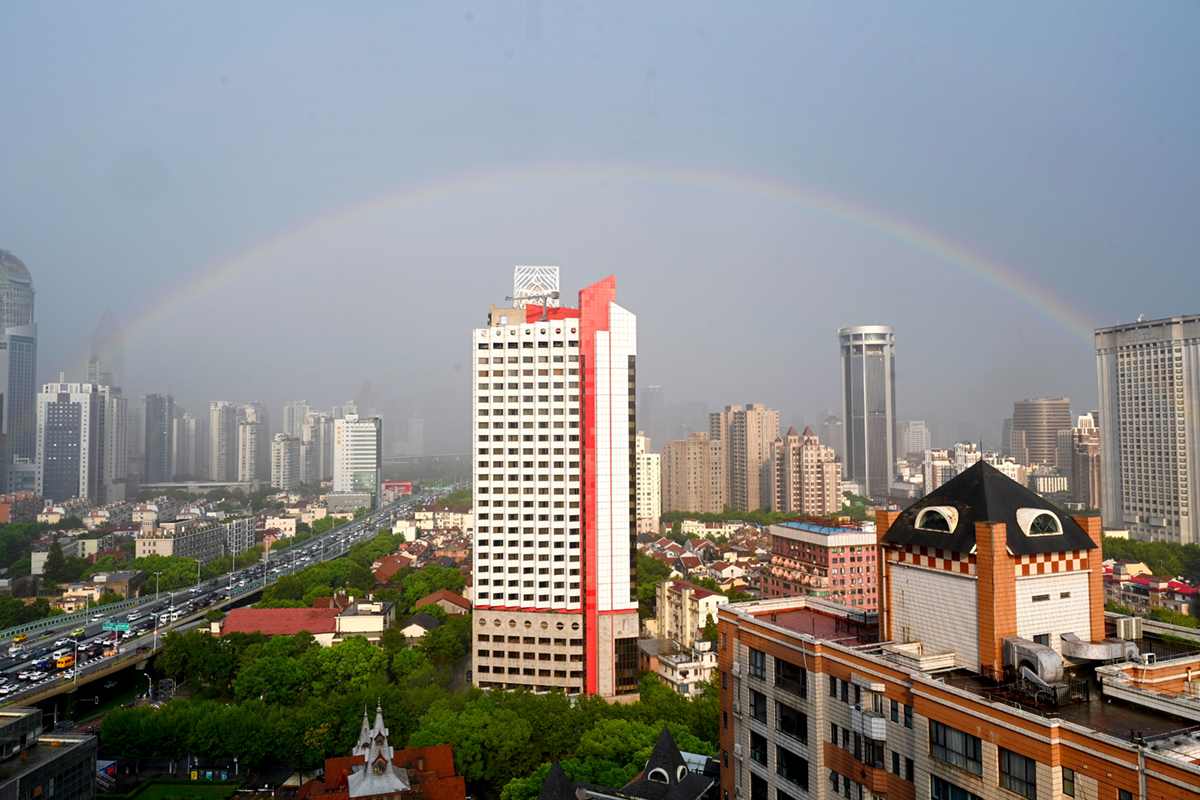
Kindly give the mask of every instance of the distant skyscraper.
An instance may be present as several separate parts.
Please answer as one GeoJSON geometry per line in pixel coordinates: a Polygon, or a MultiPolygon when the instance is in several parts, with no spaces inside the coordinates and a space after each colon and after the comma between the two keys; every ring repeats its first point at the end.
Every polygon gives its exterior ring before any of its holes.
{"type": "Polygon", "coordinates": [[[418,456],[425,455],[424,430],[424,420],[416,416],[415,411],[413,415],[407,422],[408,441],[408,455],[413,456],[418,456]]]}
{"type": "Polygon", "coordinates": [[[193,479],[207,478],[209,474],[208,468],[209,444],[208,428],[209,420],[203,417],[197,417],[184,413],[173,420],[174,460],[173,475],[187,476],[193,479]]]}
{"type": "MultiPolygon", "coordinates": [[[[246,478],[241,480],[257,479],[264,484],[269,484],[270,478],[270,456],[272,431],[270,426],[269,413],[265,403],[255,401],[243,407],[244,420],[259,424],[259,432],[255,439],[258,449],[255,458],[255,471],[252,478],[246,478]]],[[[239,460],[243,456],[239,452],[239,460]]]]}
{"type": "Polygon", "coordinates": [[[373,503],[377,502],[381,479],[383,436],[382,418],[376,417],[360,418],[355,413],[334,421],[334,453],[333,492],[367,493],[373,497],[373,503]]]}
{"type": "Polygon", "coordinates": [[[726,502],[741,511],[748,512],[763,508],[767,499],[761,497],[761,478],[763,466],[772,456],[774,443],[779,434],[778,411],[769,409],[760,403],[745,406],[727,406],[724,411],[710,414],[710,438],[722,441],[726,460],[726,502]]]}
{"type": "Polygon", "coordinates": [[[274,435],[271,447],[271,486],[282,491],[289,491],[297,487],[301,481],[301,441],[282,433],[274,435]]]}
{"type": "Polygon", "coordinates": [[[324,480],[332,478],[333,472],[334,418],[328,414],[310,411],[303,427],[301,439],[302,443],[302,483],[315,486],[324,480]]]}
{"type": "Polygon", "coordinates": [[[1011,445],[1011,438],[1013,423],[1012,417],[1005,419],[1002,426],[1002,431],[1000,451],[1002,456],[1012,456],[1011,445]]]}
{"type": "Polygon", "coordinates": [[[721,513],[726,503],[724,474],[725,462],[723,443],[719,440],[711,440],[707,432],[696,432],[688,435],[686,439],[669,442],[664,445],[662,456],[663,490],[663,509],[698,513],[721,513]]]}
{"type": "Polygon", "coordinates": [[[513,302],[514,308],[524,308],[529,297],[536,297],[534,304],[547,307],[559,307],[559,268],[555,266],[517,266],[514,270],[514,281],[513,302]]]}
{"type": "Polygon", "coordinates": [[[210,408],[210,424],[209,428],[210,444],[209,473],[212,481],[225,482],[237,481],[238,473],[238,428],[240,407],[227,401],[212,401],[210,408]]]}
{"type": "MultiPolygon", "coordinates": [[[[30,274],[26,266],[10,252],[0,249],[0,347],[0,429],[0,464],[12,464],[14,458],[34,460],[36,451],[37,361],[37,327],[34,321],[34,290],[30,274]]],[[[0,472],[0,483],[8,470],[5,466],[0,472]]]]}
{"type": "Polygon", "coordinates": [[[822,442],[833,449],[836,456],[844,459],[844,427],[842,419],[835,415],[827,415],[821,422],[821,431],[820,438],[822,442]]]}
{"type": "Polygon", "coordinates": [[[124,499],[126,420],[126,401],[115,390],[94,384],[56,383],[45,385],[38,396],[37,413],[37,455],[36,492],[50,500],[61,501],[83,496],[97,505],[124,499]]]}
{"type": "Polygon", "coordinates": [[[93,332],[91,342],[91,357],[89,361],[89,381],[121,388],[124,377],[124,341],[122,333],[111,310],[108,309],[93,332]]]}
{"type": "Polygon", "coordinates": [[[284,405],[283,428],[283,433],[291,438],[302,439],[302,429],[307,420],[310,408],[306,400],[286,401],[284,405]]]}
{"type": "Polygon", "coordinates": [[[638,421],[645,435],[650,440],[649,449],[655,452],[661,453],[663,446],[672,438],[669,434],[669,424],[667,418],[662,387],[652,385],[642,389],[637,409],[638,421]]]}
{"type": "Polygon", "coordinates": [[[1073,427],[1068,398],[1038,398],[1015,402],[1012,427],[1014,436],[1010,437],[1011,454],[1018,462],[1031,466],[1042,465],[1057,466],[1057,443],[1058,431],[1073,427]],[[1023,436],[1024,459],[1014,450],[1014,444],[1018,447],[1023,436]],[[1019,431],[1022,436],[1015,436],[1019,431]]]}
{"type": "Polygon", "coordinates": [[[914,420],[907,423],[904,433],[904,454],[922,454],[933,446],[930,431],[922,420],[914,420]]]}
{"type": "Polygon", "coordinates": [[[334,406],[332,410],[332,415],[335,420],[343,418],[351,414],[358,415],[359,409],[353,400],[348,400],[344,405],[338,406],[334,406]]]}
{"type": "Polygon", "coordinates": [[[1105,526],[1129,530],[1132,536],[1147,540],[1200,544],[1200,510],[1190,505],[1200,494],[1200,314],[1103,328],[1095,331],[1099,388],[1099,447],[1102,477],[1100,502],[1105,526]]]}
{"type": "Polygon", "coordinates": [[[238,438],[237,455],[238,461],[237,478],[239,482],[253,481],[258,479],[261,472],[260,457],[262,449],[260,442],[266,434],[264,428],[261,423],[247,419],[240,422],[238,426],[238,438]]]}
{"type": "Polygon", "coordinates": [[[169,395],[163,396],[152,394],[143,398],[142,402],[144,431],[144,466],[140,473],[142,482],[152,483],[167,482],[173,480],[174,458],[174,399],[169,395]]]}
{"type": "Polygon", "coordinates": [[[894,440],[895,399],[894,330],[888,326],[841,327],[838,332],[841,355],[844,434],[844,478],[858,484],[867,497],[890,494],[895,465],[897,444],[894,440]]]}

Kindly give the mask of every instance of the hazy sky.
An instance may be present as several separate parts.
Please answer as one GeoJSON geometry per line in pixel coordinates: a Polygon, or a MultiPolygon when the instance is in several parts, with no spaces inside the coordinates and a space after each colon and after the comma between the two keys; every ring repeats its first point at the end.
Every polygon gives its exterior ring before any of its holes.
{"type": "Polygon", "coordinates": [[[42,380],[82,378],[93,328],[110,307],[126,333],[126,394],[170,391],[193,412],[215,399],[266,401],[277,416],[289,397],[326,407],[351,397],[370,379],[393,419],[423,414],[431,449],[462,449],[468,439],[470,332],[510,291],[514,264],[557,264],[568,293],[615,273],[620,303],[639,315],[639,384],[662,384],[667,402],[768,403],[788,421],[839,404],[836,328],[851,323],[896,327],[898,416],[942,422],[948,431],[996,438],[1015,398],[1067,395],[1078,414],[1096,404],[1093,326],[1200,311],[1200,3],[818,3],[290,2],[8,3],[0,59],[0,246],[23,259],[35,277],[42,380]]]}

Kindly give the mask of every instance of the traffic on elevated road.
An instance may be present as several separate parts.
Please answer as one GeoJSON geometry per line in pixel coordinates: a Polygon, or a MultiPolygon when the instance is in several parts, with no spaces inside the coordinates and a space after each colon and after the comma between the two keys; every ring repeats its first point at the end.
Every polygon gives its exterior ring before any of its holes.
{"type": "Polygon", "coordinates": [[[231,604],[261,590],[284,575],[293,574],[315,563],[341,557],[354,545],[390,527],[397,520],[411,518],[417,505],[434,501],[437,495],[404,498],[271,556],[269,550],[259,562],[183,590],[144,597],[143,602],[114,614],[99,606],[85,622],[76,617],[58,626],[12,637],[8,651],[0,659],[0,704],[8,705],[82,679],[119,663],[158,650],[160,637],[170,631],[182,631],[201,623],[208,608],[231,604]]]}

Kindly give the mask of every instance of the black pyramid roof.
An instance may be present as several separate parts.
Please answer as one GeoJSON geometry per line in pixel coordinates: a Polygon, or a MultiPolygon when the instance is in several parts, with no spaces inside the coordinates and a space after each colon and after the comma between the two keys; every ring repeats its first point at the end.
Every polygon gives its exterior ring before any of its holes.
{"type": "Polygon", "coordinates": [[[541,789],[538,794],[538,800],[577,800],[573,785],[563,769],[559,761],[555,760],[552,764],[541,789]]]}
{"type": "Polygon", "coordinates": [[[954,552],[971,553],[975,546],[975,523],[980,522],[1005,523],[1008,549],[1015,556],[1049,553],[1090,550],[1096,547],[1081,526],[1064,511],[1053,505],[1031,490],[1014,481],[986,462],[979,461],[901,513],[882,539],[888,543],[937,548],[954,552]],[[1022,507],[1049,511],[1058,518],[1062,534],[1027,536],[1018,524],[1016,511],[1022,507]],[[918,529],[915,524],[920,511],[928,506],[950,506],[958,511],[958,522],[951,533],[918,529]]]}

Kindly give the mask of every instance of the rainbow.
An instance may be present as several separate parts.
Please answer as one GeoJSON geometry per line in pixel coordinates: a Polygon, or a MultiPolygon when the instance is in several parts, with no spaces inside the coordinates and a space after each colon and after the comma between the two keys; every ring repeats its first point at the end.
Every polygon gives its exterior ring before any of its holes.
{"type": "Polygon", "coordinates": [[[212,266],[126,324],[126,341],[145,334],[183,305],[220,288],[274,254],[314,236],[384,210],[487,191],[542,186],[585,184],[678,190],[761,203],[831,220],[892,242],[953,270],[973,277],[1030,308],[1085,346],[1092,348],[1094,325],[1087,315],[1012,268],[973,251],[895,214],[849,202],[832,194],[762,176],[615,163],[582,165],[556,164],[503,168],[408,185],[335,213],[312,220],[297,229],[256,244],[240,254],[212,266]]]}

